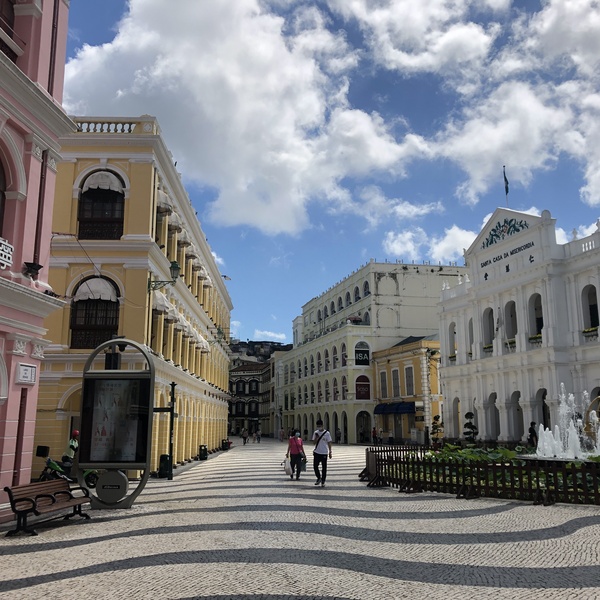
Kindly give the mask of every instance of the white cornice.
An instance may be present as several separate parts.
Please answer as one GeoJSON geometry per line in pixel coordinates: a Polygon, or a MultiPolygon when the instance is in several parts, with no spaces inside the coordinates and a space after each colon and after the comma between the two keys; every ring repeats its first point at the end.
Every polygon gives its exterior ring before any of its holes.
{"type": "Polygon", "coordinates": [[[44,124],[54,135],[58,137],[67,133],[76,131],[75,123],[69,118],[58,103],[44,90],[25,75],[5,54],[0,52],[0,78],[4,89],[13,100],[0,98],[1,103],[30,130],[38,133],[44,140],[48,147],[58,151],[60,147],[54,139],[46,134],[45,130],[40,127],[40,123],[44,124]],[[18,106],[23,106],[25,110],[21,110],[18,106]]]}
{"type": "Polygon", "coordinates": [[[13,282],[7,279],[0,278],[0,305],[39,317],[44,318],[50,314],[56,309],[64,307],[64,301],[49,295],[13,282]]]}

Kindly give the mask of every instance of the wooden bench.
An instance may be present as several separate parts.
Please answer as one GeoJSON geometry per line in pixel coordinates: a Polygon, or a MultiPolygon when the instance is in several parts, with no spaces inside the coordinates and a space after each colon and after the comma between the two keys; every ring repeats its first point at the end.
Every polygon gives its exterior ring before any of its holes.
{"type": "Polygon", "coordinates": [[[3,489],[8,495],[11,508],[17,519],[17,527],[7,532],[6,536],[12,536],[22,531],[31,535],[37,535],[36,531],[27,527],[27,520],[29,516],[44,516],[72,509],[71,513],[65,516],[65,520],[77,515],[90,520],[90,516],[81,510],[82,505],[92,503],[87,488],[77,487],[71,488],[69,482],[65,479],[60,478],[52,480],[8,487],[3,489]]]}

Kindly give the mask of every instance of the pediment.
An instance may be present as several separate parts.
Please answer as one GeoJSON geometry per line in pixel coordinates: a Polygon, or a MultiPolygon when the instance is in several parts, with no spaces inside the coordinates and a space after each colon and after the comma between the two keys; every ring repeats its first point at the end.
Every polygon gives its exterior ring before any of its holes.
{"type": "Polygon", "coordinates": [[[483,250],[492,249],[494,245],[503,243],[530,231],[544,221],[544,215],[538,216],[527,213],[512,210],[504,208],[498,208],[492,215],[465,254],[471,254],[479,252],[483,250]]]}

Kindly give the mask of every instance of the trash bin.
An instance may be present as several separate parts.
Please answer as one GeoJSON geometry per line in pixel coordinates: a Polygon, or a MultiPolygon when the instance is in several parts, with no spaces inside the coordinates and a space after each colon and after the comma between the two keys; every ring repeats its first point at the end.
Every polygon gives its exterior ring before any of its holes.
{"type": "Polygon", "coordinates": [[[200,445],[199,448],[199,460],[207,460],[208,456],[208,452],[207,445],[200,445]]]}
{"type": "Polygon", "coordinates": [[[223,439],[222,442],[222,450],[228,450],[229,448],[229,442],[227,439],[223,439]]]}
{"type": "Polygon", "coordinates": [[[162,454],[164,455],[160,455],[159,461],[158,478],[165,478],[169,476],[170,470],[170,455],[166,454],[162,454]]]}

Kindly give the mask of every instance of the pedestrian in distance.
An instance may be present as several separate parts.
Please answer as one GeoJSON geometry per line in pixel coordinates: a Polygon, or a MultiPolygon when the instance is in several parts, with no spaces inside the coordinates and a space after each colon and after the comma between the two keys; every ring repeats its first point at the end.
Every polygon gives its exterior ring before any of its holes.
{"type": "Polygon", "coordinates": [[[280,443],[284,441],[284,432],[285,434],[283,427],[280,429],[279,436],[280,443]]]}
{"type": "Polygon", "coordinates": [[[261,429],[259,428],[256,433],[256,437],[257,443],[260,443],[261,439],[261,434],[262,436],[261,429]]]}
{"type": "Polygon", "coordinates": [[[336,440],[336,444],[340,444],[341,442],[341,435],[342,437],[341,429],[338,427],[336,430],[335,436],[336,440]]]}
{"type": "Polygon", "coordinates": [[[312,437],[312,441],[316,444],[313,453],[313,466],[315,474],[317,478],[315,485],[325,486],[327,471],[327,463],[328,457],[332,459],[332,438],[330,432],[323,429],[323,422],[320,418],[317,422],[317,428],[312,437]]]}
{"type": "Polygon", "coordinates": [[[537,433],[536,430],[536,422],[531,422],[530,425],[528,432],[528,444],[531,446],[537,447],[538,439],[537,433]]]}
{"type": "Polygon", "coordinates": [[[302,463],[306,458],[301,437],[300,431],[296,430],[293,436],[290,437],[288,441],[288,447],[286,457],[290,459],[290,463],[292,470],[289,478],[293,480],[295,470],[296,480],[299,480],[301,471],[302,463]]]}
{"type": "Polygon", "coordinates": [[[249,433],[247,429],[245,427],[242,432],[243,444],[244,445],[246,445],[247,441],[248,441],[249,433]]]}
{"type": "Polygon", "coordinates": [[[253,443],[256,443],[257,436],[256,432],[257,431],[253,432],[253,443]]]}
{"type": "Polygon", "coordinates": [[[377,436],[377,430],[375,426],[374,426],[372,430],[372,436],[373,444],[376,445],[377,445],[378,441],[377,436]]]}

